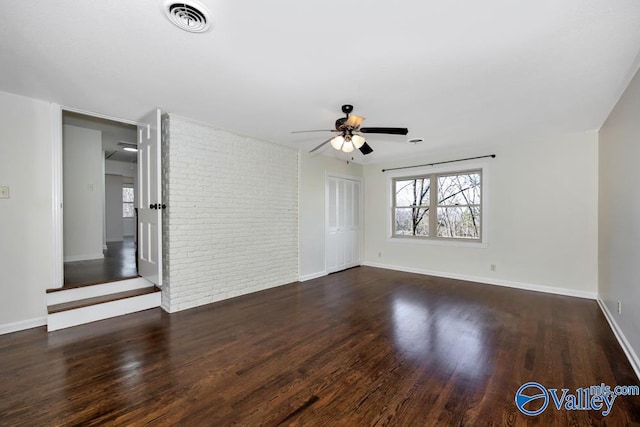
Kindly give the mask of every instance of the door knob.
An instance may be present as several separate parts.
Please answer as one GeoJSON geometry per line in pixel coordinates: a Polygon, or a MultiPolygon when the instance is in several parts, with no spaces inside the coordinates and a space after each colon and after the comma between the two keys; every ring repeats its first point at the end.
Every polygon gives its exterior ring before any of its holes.
{"type": "Polygon", "coordinates": [[[149,208],[152,209],[158,209],[158,204],[150,204],[149,208]]]}

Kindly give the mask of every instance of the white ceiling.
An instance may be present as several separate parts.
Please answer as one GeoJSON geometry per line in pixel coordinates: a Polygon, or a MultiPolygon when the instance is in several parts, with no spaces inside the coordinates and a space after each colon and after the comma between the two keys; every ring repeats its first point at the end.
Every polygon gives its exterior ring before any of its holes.
{"type": "MultiPolygon", "coordinates": [[[[637,68],[640,50],[640,0],[543,0],[523,2],[508,0],[462,1],[402,0],[391,2],[355,0],[309,0],[241,1],[201,0],[213,14],[214,29],[204,34],[190,34],[171,25],[161,11],[163,0],[55,1],[20,0],[0,2],[0,57],[1,63],[0,90],[52,101],[71,107],[134,120],[155,107],[268,141],[310,149],[329,136],[324,134],[290,134],[292,130],[332,128],[344,102],[355,105],[354,113],[368,118],[363,126],[408,126],[410,137],[423,137],[425,142],[417,146],[404,145],[405,137],[370,136],[369,140],[375,151],[365,159],[370,162],[448,147],[502,140],[518,135],[535,136],[599,128],[637,68]]],[[[354,161],[366,161],[358,152],[354,161]]]]}

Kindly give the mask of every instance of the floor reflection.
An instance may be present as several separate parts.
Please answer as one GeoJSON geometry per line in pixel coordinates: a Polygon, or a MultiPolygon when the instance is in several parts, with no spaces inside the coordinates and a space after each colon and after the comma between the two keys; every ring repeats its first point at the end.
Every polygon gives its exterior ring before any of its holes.
{"type": "Polygon", "coordinates": [[[427,357],[431,349],[432,326],[430,322],[428,309],[419,302],[408,300],[402,298],[398,298],[393,301],[392,310],[392,314],[394,333],[394,338],[396,346],[410,358],[415,359],[422,360],[427,357]]]}
{"type": "Polygon", "coordinates": [[[140,396],[145,396],[154,390],[158,380],[170,386],[174,378],[168,366],[170,360],[169,331],[163,326],[162,319],[167,316],[159,308],[145,312],[137,313],[128,316],[127,327],[108,320],[79,326],[50,333],[47,337],[48,344],[47,351],[55,356],[60,373],[57,379],[57,395],[64,396],[65,404],[72,413],[78,414],[94,411],[96,406],[108,405],[118,411],[127,411],[140,396]],[[77,394],[78,383],[84,387],[84,393],[77,394]]]}
{"type": "Polygon", "coordinates": [[[478,323],[464,318],[456,318],[456,316],[450,316],[443,319],[439,317],[436,323],[436,327],[438,340],[435,346],[437,357],[440,363],[447,365],[458,373],[473,377],[477,377],[485,375],[487,358],[485,354],[486,350],[484,346],[483,332],[482,328],[478,327],[478,323]]]}
{"type": "Polygon", "coordinates": [[[110,281],[129,278],[137,276],[136,255],[136,245],[132,236],[126,236],[122,242],[107,242],[107,248],[104,252],[105,257],[103,259],[83,261],[69,262],[64,262],[64,285],[67,286],[97,283],[102,283],[110,281]]]}
{"type": "Polygon", "coordinates": [[[404,296],[395,298],[392,303],[392,315],[394,342],[399,351],[412,360],[436,364],[437,368],[449,372],[454,371],[458,374],[473,377],[485,375],[487,367],[488,356],[484,344],[484,332],[480,326],[481,322],[465,312],[464,307],[459,304],[452,306],[427,307],[426,302],[404,296]]]}

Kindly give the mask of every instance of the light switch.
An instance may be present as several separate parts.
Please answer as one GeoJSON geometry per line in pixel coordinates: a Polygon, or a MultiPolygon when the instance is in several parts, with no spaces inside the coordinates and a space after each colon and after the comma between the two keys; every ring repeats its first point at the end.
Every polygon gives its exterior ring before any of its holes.
{"type": "Polygon", "coordinates": [[[9,186],[0,186],[0,198],[3,199],[8,199],[10,196],[9,186]]]}

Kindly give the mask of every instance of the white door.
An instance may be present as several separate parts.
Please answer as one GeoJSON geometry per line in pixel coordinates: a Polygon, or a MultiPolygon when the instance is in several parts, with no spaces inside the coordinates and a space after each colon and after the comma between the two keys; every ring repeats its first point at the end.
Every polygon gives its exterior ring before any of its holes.
{"type": "Polygon", "coordinates": [[[162,233],[161,220],[163,206],[161,198],[161,111],[157,108],[141,119],[138,128],[138,177],[139,181],[138,210],[138,271],[139,275],[159,286],[162,286],[162,258],[161,237],[162,233]]]}
{"type": "Polygon", "coordinates": [[[361,220],[360,197],[360,182],[355,180],[329,176],[326,185],[327,232],[326,237],[326,268],[328,273],[333,272],[360,265],[361,220]]]}

